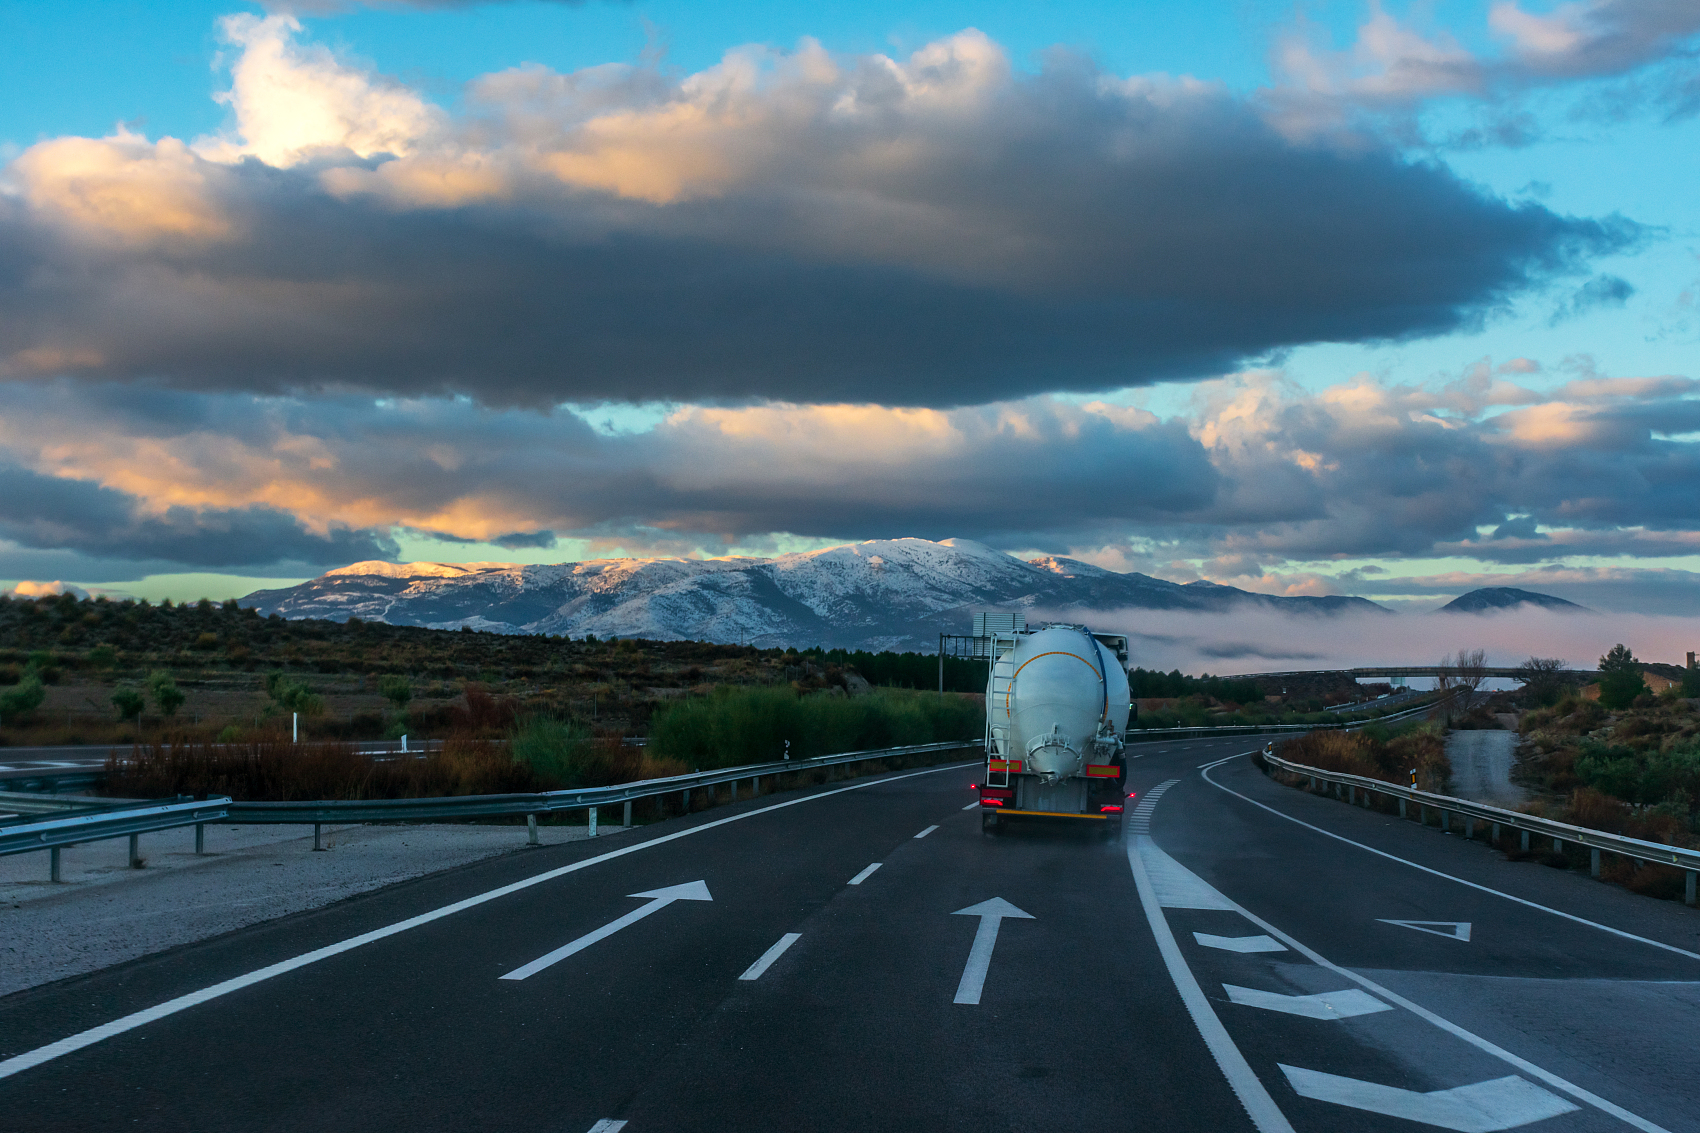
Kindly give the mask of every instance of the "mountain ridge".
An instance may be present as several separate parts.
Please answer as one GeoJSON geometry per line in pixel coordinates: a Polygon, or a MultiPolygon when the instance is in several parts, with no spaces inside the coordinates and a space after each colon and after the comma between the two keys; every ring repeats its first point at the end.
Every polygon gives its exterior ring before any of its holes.
{"type": "Polygon", "coordinates": [[[1528,605],[1549,609],[1582,613],[1591,612],[1589,608],[1557,597],[1511,587],[1485,587],[1473,590],[1459,596],[1440,608],[1437,612],[1472,613],[1476,614],[1528,605]]]}
{"type": "Polygon", "coordinates": [[[253,592],[239,601],[266,614],[345,621],[350,617],[430,628],[695,640],[762,645],[933,651],[939,633],[965,633],[974,610],[1009,607],[1058,614],[1131,608],[1221,611],[1246,606],[1324,616],[1351,611],[1391,612],[1361,597],[1275,597],[1218,585],[1179,584],[1134,572],[1122,573],[1054,555],[1025,561],[971,540],[910,539],[870,541],[762,559],[604,559],[554,565],[356,562],[291,588],[253,592]]]}

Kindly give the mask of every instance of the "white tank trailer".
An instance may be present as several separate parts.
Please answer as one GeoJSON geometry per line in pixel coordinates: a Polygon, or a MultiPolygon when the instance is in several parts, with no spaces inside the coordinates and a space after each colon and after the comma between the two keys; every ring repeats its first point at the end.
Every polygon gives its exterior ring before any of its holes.
{"type": "Polygon", "coordinates": [[[1031,631],[1017,625],[987,638],[992,665],[987,688],[986,768],[980,788],[983,827],[993,829],[1018,817],[1069,818],[1103,824],[1109,830],[1118,831],[1125,800],[1126,766],[1123,741],[1131,710],[1127,672],[1127,637],[1094,633],[1083,625],[1053,624],[1031,631]]]}

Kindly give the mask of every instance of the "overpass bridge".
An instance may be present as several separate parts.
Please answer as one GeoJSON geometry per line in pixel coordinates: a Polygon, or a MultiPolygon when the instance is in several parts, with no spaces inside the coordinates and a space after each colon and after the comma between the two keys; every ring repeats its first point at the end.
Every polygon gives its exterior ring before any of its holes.
{"type": "MultiPolygon", "coordinates": [[[[1426,665],[1391,665],[1387,666],[1370,666],[1342,669],[1300,670],[1234,674],[1235,679],[1270,679],[1327,676],[1338,676],[1352,679],[1386,677],[1423,677],[1458,676],[1464,671],[1456,666],[1426,665]]],[[[1468,673],[1486,678],[1522,679],[1520,667],[1501,667],[1485,666],[1478,669],[1470,669],[1468,673]]],[[[1553,671],[1559,675],[1599,677],[1596,669],[1561,669],[1553,671]]]]}

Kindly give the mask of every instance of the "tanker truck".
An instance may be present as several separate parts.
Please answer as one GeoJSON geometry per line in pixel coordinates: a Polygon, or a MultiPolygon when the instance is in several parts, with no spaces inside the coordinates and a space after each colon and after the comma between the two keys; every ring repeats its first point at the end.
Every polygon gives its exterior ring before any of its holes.
{"type": "Polygon", "coordinates": [[[1082,625],[1049,624],[1030,631],[1020,624],[987,639],[991,665],[987,688],[986,767],[979,787],[983,829],[992,830],[1021,816],[1080,820],[1103,825],[1108,832],[1118,832],[1125,799],[1126,764],[1122,744],[1130,713],[1126,636],[1094,633],[1082,625]]]}

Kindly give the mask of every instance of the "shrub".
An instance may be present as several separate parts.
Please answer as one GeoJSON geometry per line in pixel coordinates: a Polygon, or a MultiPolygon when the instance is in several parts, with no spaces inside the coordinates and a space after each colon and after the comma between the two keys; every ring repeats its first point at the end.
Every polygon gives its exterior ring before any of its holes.
{"type": "Polygon", "coordinates": [[[155,670],[148,678],[149,691],[161,715],[168,718],[172,717],[185,701],[187,696],[177,687],[173,678],[169,672],[164,670],[155,670]]]}
{"type": "Polygon", "coordinates": [[[313,693],[305,683],[288,678],[280,672],[268,673],[265,679],[266,692],[278,706],[287,711],[296,712],[309,717],[321,716],[325,709],[323,698],[313,693]]]}
{"type": "Polygon", "coordinates": [[[1411,770],[1416,770],[1419,788],[1443,792],[1450,774],[1450,766],[1439,730],[1426,722],[1394,730],[1376,724],[1357,731],[1321,731],[1309,733],[1283,744],[1280,753],[1282,758],[1323,769],[1408,785],[1411,770]]]}
{"type": "Polygon", "coordinates": [[[606,781],[609,768],[607,759],[599,759],[593,735],[578,722],[550,717],[534,717],[516,729],[510,739],[510,753],[515,761],[528,767],[549,786],[557,789],[596,785],[606,781]]]}
{"type": "Polygon", "coordinates": [[[407,677],[386,675],[379,678],[377,691],[398,710],[404,709],[411,700],[413,695],[412,683],[407,677]]]}
{"type": "Polygon", "coordinates": [[[117,652],[110,644],[101,644],[90,651],[87,658],[89,666],[97,670],[107,670],[113,668],[117,662],[117,652]]]}
{"type": "Polygon", "coordinates": [[[822,693],[800,696],[788,687],[772,688],[722,688],[705,698],[676,702],[659,710],[651,722],[650,748],[658,757],[676,759],[689,767],[709,769],[792,758],[951,740],[973,741],[983,733],[983,699],[975,696],[882,689],[871,695],[853,698],[822,693]]]}
{"type": "Polygon", "coordinates": [[[135,689],[125,688],[120,688],[111,696],[111,702],[117,707],[121,720],[138,718],[145,706],[145,701],[143,695],[135,689]]]}
{"type": "Polygon", "coordinates": [[[26,672],[15,685],[0,695],[0,722],[13,721],[30,716],[45,699],[45,691],[39,678],[34,672],[26,672]]]}

